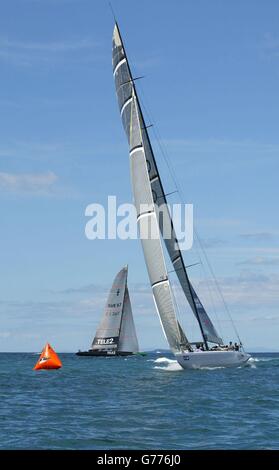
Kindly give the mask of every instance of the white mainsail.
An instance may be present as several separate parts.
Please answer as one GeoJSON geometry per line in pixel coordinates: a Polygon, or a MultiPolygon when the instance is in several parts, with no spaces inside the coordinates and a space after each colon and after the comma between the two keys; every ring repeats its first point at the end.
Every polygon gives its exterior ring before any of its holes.
{"type": "Polygon", "coordinates": [[[162,248],[159,233],[171,235],[163,238],[171,260],[185,295],[199,324],[205,343],[209,341],[221,344],[222,340],[219,336],[191,284],[189,280],[184,262],[178,243],[170,214],[166,202],[167,202],[146,127],[125,51],[117,23],[113,33],[113,72],[120,111],[124,128],[129,142],[130,152],[131,175],[135,204],[137,212],[142,244],[155,302],[165,334],[172,349],[176,351],[189,344],[184,332],[177,321],[176,314],[162,248]],[[153,236],[146,237],[147,227],[153,236]],[[142,211],[142,204],[147,205],[148,210],[142,211]],[[163,217],[159,217],[159,212],[163,213],[163,217]]]}
{"type": "Polygon", "coordinates": [[[138,345],[129,296],[127,284],[128,268],[126,265],[125,267],[121,269],[115,278],[109,294],[104,312],[92,343],[91,350],[113,350],[129,352],[138,352],[138,345]]]}
{"type": "Polygon", "coordinates": [[[114,280],[108,297],[104,312],[92,343],[92,349],[97,350],[110,348],[111,349],[117,349],[118,345],[121,321],[122,316],[124,296],[127,282],[127,267],[125,267],[119,271],[114,280]]]}

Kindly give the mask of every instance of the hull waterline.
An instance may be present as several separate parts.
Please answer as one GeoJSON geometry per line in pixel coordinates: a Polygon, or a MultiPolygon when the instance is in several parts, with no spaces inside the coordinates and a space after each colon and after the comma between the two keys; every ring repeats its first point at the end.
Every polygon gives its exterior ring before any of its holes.
{"type": "Polygon", "coordinates": [[[199,352],[181,352],[174,354],[179,364],[185,369],[197,369],[209,367],[237,367],[242,366],[248,361],[251,356],[243,351],[203,351],[199,352]]]}
{"type": "Polygon", "coordinates": [[[126,356],[132,355],[136,354],[132,352],[110,351],[95,351],[90,350],[86,351],[79,351],[75,354],[79,356],[96,357],[107,357],[126,356]]]}

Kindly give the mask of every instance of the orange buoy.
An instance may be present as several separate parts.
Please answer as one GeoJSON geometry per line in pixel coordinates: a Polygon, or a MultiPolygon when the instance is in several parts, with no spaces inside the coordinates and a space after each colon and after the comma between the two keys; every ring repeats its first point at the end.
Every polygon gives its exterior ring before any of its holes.
{"type": "Polygon", "coordinates": [[[33,369],[33,370],[48,369],[58,369],[62,367],[62,364],[58,356],[49,343],[47,343],[44,348],[42,352],[38,361],[33,369]]]}

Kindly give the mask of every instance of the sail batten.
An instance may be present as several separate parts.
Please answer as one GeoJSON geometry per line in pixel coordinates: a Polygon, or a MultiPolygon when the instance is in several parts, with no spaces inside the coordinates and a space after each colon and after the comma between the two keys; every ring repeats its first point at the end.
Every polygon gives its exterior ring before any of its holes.
{"type": "MultiPolygon", "coordinates": [[[[221,340],[189,280],[183,258],[180,250],[165,194],[145,123],[128,62],[117,24],[114,29],[113,40],[113,64],[115,64],[115,57],[119,58],[117,64],[113,65],[115,84],[123,126],[127,136],[130,147],[131,167],[135,171],[131,173],[135,204],[138,209],[139,204],[154,203],[156,217],[159,228],[171,261],[186,298],[199,324],[205,342],[210,341],[221,344],[221,340]],[[171,236],[165,237],[166,232],[171,236]],[[163,217],[158,216],[161,211],[163,217]],[[134,163],[134,159],[139,160],[134,163]],[[145,177],[140,177],[141,173],[145,177]],[[137,118],[134,117],[137,112],[137,118]]],[[[181,326],[177,333],[181,341],[183,331],[181,326]]],[[[142,214],[138,214],[138,220],[142,218],[142,214]]],[[[148,265],[151,260],[146,260],[148,265]]]]}

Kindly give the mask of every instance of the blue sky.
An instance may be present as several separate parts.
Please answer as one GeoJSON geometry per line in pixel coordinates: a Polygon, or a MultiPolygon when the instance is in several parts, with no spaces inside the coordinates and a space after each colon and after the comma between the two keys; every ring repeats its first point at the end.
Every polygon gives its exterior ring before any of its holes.
{"type": "MultiPolygon", "coordinates": [[[[37,351],[49,340],[58,351],[72,351],[89,346],[105,302],[108,289],[116,272],[125,264],[129,263],[129,283],[138,336],[142,348],[167,347],[154,309],[141,247],[139,241],[87,240],[84,234],[86,205],[93,202],[106,203],[107,195],[117,195],[119,202],[131,202],[131,193],[127,144],[119,116],[111,69],[111,43],[113,19],[107,2],[99,0],[6,0],[1,3],[0,32],[0,104],[1,114],[0,137],[0,314],[1,318],[0,351],[37,351]]],[[[150,133],[167,192],[174,190],[174,183],[169,174],[157,141],[157,135],[183,191],[184,202],[193,203],[195,224],[231,312],[245,344],[250,350],[257,347],[278,349],[279,257],[278,197],[279,47],[278,19],[279,5],[277,0],[266,2],[252,0],[228,2],[199,0],[180,1],[114,0],[113,4],[135,76],[144,75],[144,79],[138,82],[138,90],[154,126],[150,133]]],[[[191,276],[205,303],[209,300],[206,289],[207,273],[192,267],[191,276]]],[[[227,325],[220,300],[214,299],[217,322],[226,333],[227,325]]],[[[197,245],[185,255],[186,263],[197,260],[197,245]]],[[[193,325],[183,305],[187,324],[190,332],[193,325]]]]}

